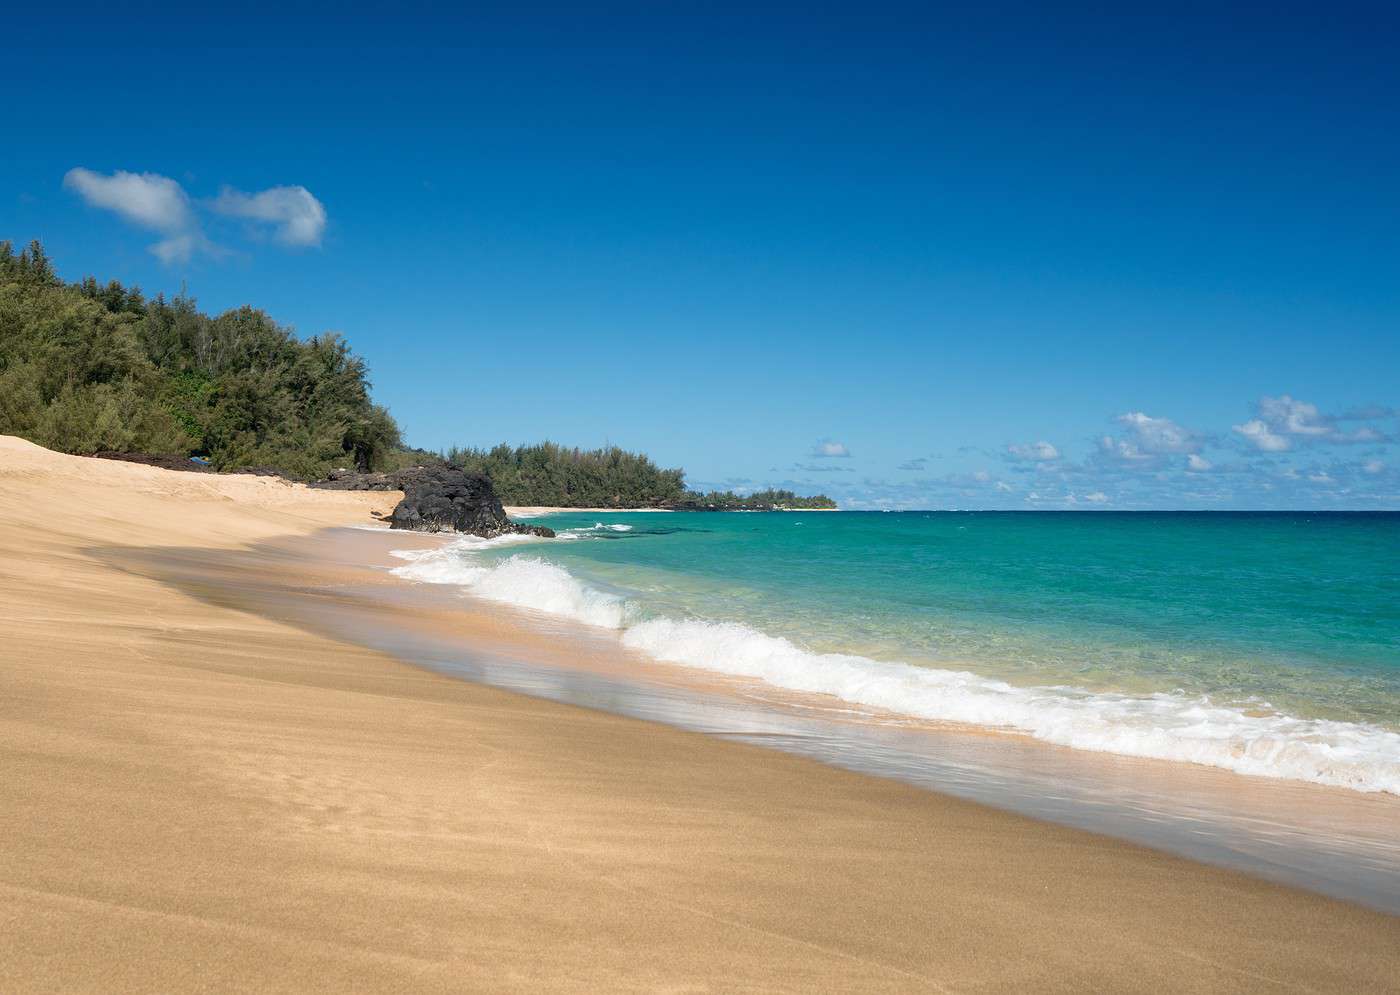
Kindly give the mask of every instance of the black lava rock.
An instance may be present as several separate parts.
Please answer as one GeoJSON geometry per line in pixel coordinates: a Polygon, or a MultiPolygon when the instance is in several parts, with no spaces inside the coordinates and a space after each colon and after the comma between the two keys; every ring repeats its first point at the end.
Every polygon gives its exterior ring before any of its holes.
{"type": "Polygon", "coordinates": [[[553,538],[555,532],[545,527],[516,525],[507,517],[488,477],[477,473],[469,473],[455,466],[415,467],[387,476],[404,491],[404,499],[395,507],[390,520],[391,528],[430,532],[454,531],[489,538],[507,534],[527,534],[553,538]]]}

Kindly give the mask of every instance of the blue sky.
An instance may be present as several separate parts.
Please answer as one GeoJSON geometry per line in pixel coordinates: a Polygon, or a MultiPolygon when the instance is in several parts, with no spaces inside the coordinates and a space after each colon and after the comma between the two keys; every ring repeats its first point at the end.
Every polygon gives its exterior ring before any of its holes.
{"type": "Polygon", "coordinates": [[[220,14],[154,6],[10,12],[0,49],[10,82],[0,158],[0,239],[42,239],[68,279],[93,274],[172,293],[185,285],[207,311],[253,303],[303,333],[341,330],[371,365],[376,391],[418,446],[553,440],[643,450],[702,485],[824,490],[853,507],[1400,507],[1400,92],[1395,15],[1382,7],[1332,6],[1313,14],[1236,7],[1109,15],[1022,4],[941,11],[929,6],[506,6],[472,12],[279,6],[220,14]]]}

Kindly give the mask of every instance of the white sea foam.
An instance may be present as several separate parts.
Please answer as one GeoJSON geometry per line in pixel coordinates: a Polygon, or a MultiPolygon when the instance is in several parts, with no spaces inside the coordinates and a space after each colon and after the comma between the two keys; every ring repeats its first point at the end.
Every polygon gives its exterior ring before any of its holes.
{"type": "Polygon", "coordinates": [[[1092,692],[1066,687],[1020,687],[968,673],[871,660],[860,656],[810,653],[787,641],[736,624],[652,619],[630,628],[622,642],[661,660],[756,679],[787,690],[830,695],[851,703],[920,718],[1017,731],[1051,743],[1087,750],[1209,765],[1251,775],[1296,779],[1366,791],[1400,792],[1400,735],[1372,725],[1293,717],[1214,704],[1204,697],[1161,693],[1142,696],[1092,692]]]}
{"type": "Polygon", "coordinates": [[[462,539],[436,549],[395,551],[393,555],[410,562],[392,570],[395,575],[422,582],[463,586],[476,596],[605,628],[619,628],[623,623],[625,603],[620,597],[596,590],[581,583],[563,568],[536,558],[518,554],[493,565],[484,565],[472,555],[476,551],[493,546],[535,541],[533,536],[504,536],[493,540],[462,539]]]}
{"type": "Polygon", "coordinates": [[[1294,717],[1264,708],[1245,710],[1215,703],[1200,695],[1097,693],[1070,687],[1020,687],[966,672],[879,661],[852,655],[813,652],[740,624],[658,618],[633,623],[624,599],[589,587],[559,566],[521,553],[493,565],[484,565],[472,554],[488,547],[532,539],[513,535],[494,540],[460,540],[439,549],[395,552],[409,563],[393,572],[411,580],[459,585],[480,597],[623,632],[622,643],[659,660],[757,680],[790,691],[830,695],[852,704],[927,720],[954,722],[1023,733],[1052,744],[1120,755],[1204,764],[1249,775],[1301,780],[1362,791],[1400,793],[1400,735],[1374,725],[1294,717]]]}
{"type": "Polygon", "coordinates": [[[599,533],[610,532],[623,533],[632,531],[633,526],[624,524],[606,524],[601,522],[589,527],[577,527],[558,531],[556,537],[568,541],[596,537],[599,533]]]}

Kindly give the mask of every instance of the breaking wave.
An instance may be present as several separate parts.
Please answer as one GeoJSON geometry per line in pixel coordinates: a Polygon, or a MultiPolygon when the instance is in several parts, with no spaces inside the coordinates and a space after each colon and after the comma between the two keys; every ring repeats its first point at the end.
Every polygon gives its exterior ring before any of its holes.
{"type": "Polygon", "coordinates": [[[621,632],[622,644],[661,661],[757,680],[784,690],[833,696],[847,703],[925,720],[953,722],[1025,734],[1048,743],[1097,752],[1208,765],[1247,775],[1300,780],[1369,792],[1400,793],[1400,735],[1370,724],[1293,717],[1260,704],[1247,710],[1179,692],[1133,695],[1060,686],[1022,687],[971,673],[806,650],[790,641],[736,623],[637,617],[624,598],[590,587],[556,564],[521,553],[488,565],[473,554],[488,547],[536,541],[532,537],[508,536],[493,540],[461,539],[439,549],[398,551],[394,555],[409,562],[392,572],[419,582],[457,585],[482,598],[621,632]]]}

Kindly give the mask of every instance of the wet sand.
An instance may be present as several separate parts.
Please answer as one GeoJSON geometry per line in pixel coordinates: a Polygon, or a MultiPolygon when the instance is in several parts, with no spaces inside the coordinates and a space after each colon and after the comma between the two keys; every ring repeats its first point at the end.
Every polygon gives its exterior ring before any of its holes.
{"type": "Polygon", "coordinates": [[[473,597],[454,585],[418,584],[389,575],[403,561],[391,551],[443,545],[450,537],[413,535],[376,528],[341,528],[224,551],[173,548],[93,551],[116,565],[168,583],[221,606],[243,609],[380,651],[453,677],[802,755],[848,769],[882,776],[1027,815],[1101,833],[1400,914],[1400,797],[1294,781],[1244,776],[1212,767],[1085,751],[1047,744],[1027,736],[862,709],[836,698],[786,691],[759,681],[664,663],[622,645],[616,631],[473,597]]]}
{"type": "MultiPolygon", "coordinates": [[[[5,607],[0,689],[0,971],[4,991],[228,990],[1273,991],[1400,991],[1400,919],[1329,898],[791,755],[456,680],[219,600],[216,592],[183,590],[114,564],[113,549],[232,550],[333,525],[364,523],[380,495],[315,492],[251,478],[216,478],[63,457],[0,438],[0,599],[5,607]]],[[[296,569],[268,552],[268,569],[296,569]]]]}

